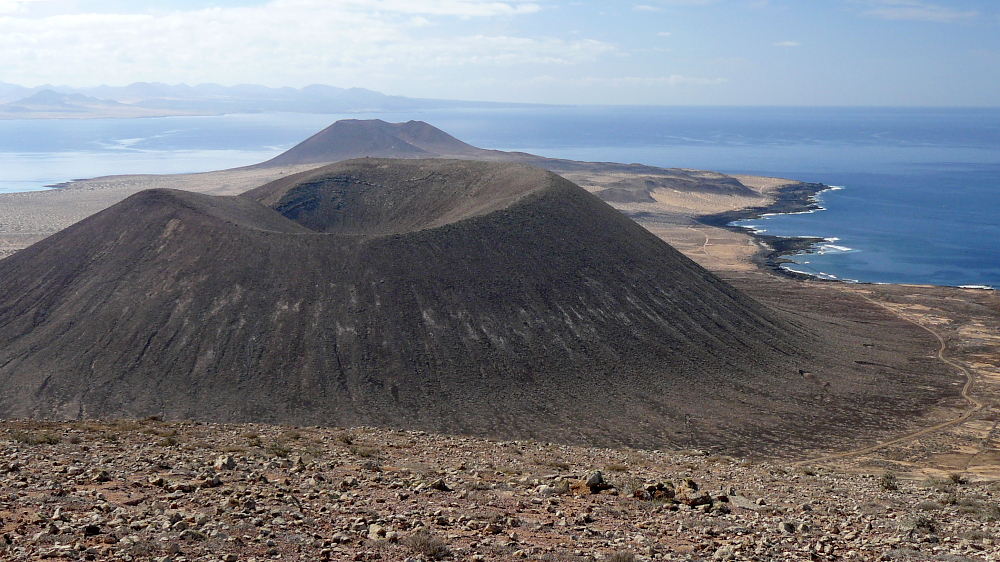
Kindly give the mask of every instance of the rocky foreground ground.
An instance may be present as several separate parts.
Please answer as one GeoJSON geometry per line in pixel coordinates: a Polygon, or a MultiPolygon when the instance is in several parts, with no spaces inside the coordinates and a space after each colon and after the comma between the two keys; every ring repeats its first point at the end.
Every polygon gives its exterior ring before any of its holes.
{"type": "Polygon", "coordinates": [[[0,559],[163,560],[581,560],[1000,560],[1000,484],[967,481],[959,474],[933,481],[906,481],[887,474],[850,474],[748,461],[696,452],[593,449],[532,442],[489,440],[367,428],[338,429],[164,422],[153,420],[64,423],[10,422],[0,423],[0,559]]]}

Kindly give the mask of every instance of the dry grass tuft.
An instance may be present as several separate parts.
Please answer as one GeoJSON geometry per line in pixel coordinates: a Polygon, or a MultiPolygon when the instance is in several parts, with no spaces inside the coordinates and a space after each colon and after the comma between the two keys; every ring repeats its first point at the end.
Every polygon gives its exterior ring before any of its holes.
{"type": "Polygon", "coordinates": [[[444,540],[436,536],[425,530],[420,530],[403,539],[401,543],[408,548],[415,554],[425,557],[431,560],[440,560],[449,556],[451,552],[444,540]]]}

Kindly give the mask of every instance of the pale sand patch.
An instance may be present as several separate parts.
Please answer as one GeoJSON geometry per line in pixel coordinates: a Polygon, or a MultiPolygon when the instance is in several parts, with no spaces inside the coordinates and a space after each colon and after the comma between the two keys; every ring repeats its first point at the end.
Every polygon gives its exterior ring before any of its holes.
{"type": "Polygon", "coordinates": [[[616,208],[631,213],[641,213],[633,218],[649,230],[704,267],[713,271],[755,271],[758,267],[753,261],[753,257],[763,249],[761,243],[747,234],[704,225],[693,221],[694,217],[750,207],[765,206],[775,202],[780,188],[800,183],[790,179],[745,175],[730,175],[758,193],[758,197],[689,192],[657,188],[652,194],[657,203],[641,203],[611,204],[616,208]],[[664,221],[652,222],[651,215],[674,215],[683,219],[671,222],[664,221]]]}
{"type": "MultiPolygon", "coordinates": [[[[757,196],[736,195],[661,188],[652,190],[651,195],[655,202],[610,203],[613,207],[624,212],[650,231],[704,267],[714,271],[751,271],[757,268],[752,259],[761,249],[760,243],[746,234],[703,225],[696,222],[693,217],[751,207],[765,206],[774,202],[780,188],[800,183],[791,179],[746,175],[729,175],[755,191],[757,196]]],[[[587,171],[562,174],[568,179],[593,192],[603,189],[608,185],[629,178],[635,179],[655,176],[620,172],[596,173],[587,171]]],[[[728,177],[715,172],[683,170],[707,179],[728,177]]]]}
{"type": "Polygon", "coordinates": [[[235,195],[283,176],[316,167],[313,165],[252,169],[246,168],[193,174],[109,176],[73,182],[62,188],[47,191],[5,194],[0,194],[0,258],[11,254],[61,230],[142,190],[158,188],[179,189],[216,195],[235,195]]]}
{"type": "Polygon", "coordinates": [[[734,174],[730,176],[747,186],[761,193],[772,193],[783,187],[794,184],[799,183],[798,181],[782,178],[734,174]]]}
{"type": "MultiPolygon", "coordinates": [[[[711,270],[750,271],[756,269],[751,259],[759,250],[759,243],[748,235],[698,224],[693,217],[745,208],[772,204],[779,188],[799,182],[786,179],[744,175],[731,175],[739,182],[757,192],[757,197],[750,196],[699,192],[665,188],[655,189],[650,193],[655,202],[609,203],[615,208],[625,213],[647,229],[701,265],[711,270]]],[[[603,173],[587,171],[561,174],[591,192],[596,192],[625,179],[654,179],[664,177],[645,174],[630,174],[618,171],[603,173]]],[[[710,178],[723,178],[728,176],[714,172],[686,170],[699,177],[710,178]]]]}
{"type": "MultiPolygon", "coordinates": [[[[746,234],[703,225],[693,219],[698,216],[719,213],[743,208],[769,205],[775,201],[780,188],[800,183],[790,179],[745,175],[726,175],[715,172],[684,169],[694,176],[707,179],[731,177],[755,191],[757,196],[691,191],[682,189],[660,188],[652,190],[651,195],[655,202],[608,203],[613,207],[625,213],[647,229],[707,269],[715,271],[752,271],[758,269],[751,259],[761,250],[760,242],[746,234]]],[[[671,174],[666,169],[664,175],[633,174],[617,171],[604,173],[589,171],[565,173],[561,175],[594,193],[625,179],[660,179],[671,174]]],[[[678,187],[685,187],[682,181],[678,187]]]]}
{"type": "Polygon", "coordinates": [[[754,271],[758,269],[751,259],[761,248],[760,244],[752,237],[745,234],[699,224],[693,222],[685,224],[671,224],[660,222],[651,222],[638,217],[637,222],[703,267],[712,271],[754,271]]]}

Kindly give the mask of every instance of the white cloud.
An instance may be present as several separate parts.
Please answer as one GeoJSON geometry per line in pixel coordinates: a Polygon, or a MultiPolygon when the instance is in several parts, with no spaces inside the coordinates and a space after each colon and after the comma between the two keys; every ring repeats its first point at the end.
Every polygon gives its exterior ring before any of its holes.
{"type": "Polygon", "coordinates": [[[611,82],[617,85],[633,86],[644,85],[642,86],[657,85],[679,86],[688,85],[706,86],[719,85],[727,83],[728,79],[719,77],[711,78],[673,74],[668,76],[654,77],[625,77],[614,79],[611,82]]]}
{"type": "Polygon", "coordinates": [[[790,48],[797,47],[801,46],[801,43],[797,41],[786,40],[784,41],[780,41],[773,43],[773,46],[777,47],[790,48]]]}
{"type": "MultiPolygon", "coordinates": [[[[5,81],[32,85],[47,82],[87,85],[141,81],[238,83],[251,82],[278,85],[301,85],[319,82],[393,89],[411,79],[430,80],[470,65],[480,65],[480,71],[515,65],[567,65],[591,61],[615,49],[611,44],[587,39],[567,39],[483,33],[492,26],[477,26],[462,20],[475,19],[487,22],[496,17],[519,17],[539,11],[539,3],[461,0],[272,0],[259,6],[221,7],[159,13],[71,13],[44,17],[0,16],[0,67],[5,81]]],[[[12,7],[10,0],[0,0],[0,6],[12,7]]]]}
{"type": "Polygon", "coordinates": [[[700,6],[715,4],[719,0],[654,0],[650,3],[633,5],[633,10],[644,11],[651,11],[656,12],[661,11],[665,7],[700,6]]]}
{"type": "Polygon", "coordinates": [[[941,23],[949,23],[971,19],[976,17],[980,14],[974,10],[963,10],[951,8],[918,0],[874,0],[867,2],[873,6],[864,13],[870,16],[891,20],[900,20],[921,21],[941,23]]]}
{"type": "Polygon", "coordinates": [[[10,14],[22,12],[26,9],[27,5],[31,3],[46,1],[44,0],[0,0],[0,14],[10,14]]]}
{"type": "Polygon", "coordinates": [[[662,6],[698,6],[714,4],[720,0],[654,0],[654,4],[662,6]]]}
{"type": "Polygon", "coordinates": [[[668,37],[672,36],[672,32],[663,31],[657,33],[657,36],[662,37],[668,37]]]}
{"type": "Polygon", "coordinates": [[[558,83],[562,85],[573,85],[591,87],[595,86],[620,88],[624,87],[701,86],[713,86],[728,83],[728,79],[719,77],[711,78],[673,74],[664,76],[656,76],[584,77],[571,78],[546,76],[536,77],[530,80],[535,83],[558,83]]]}
{"type": "Polygon", "coordinates": [[[315,8],[321,6],[329,8],[354,9],[369,11],[381,11],[410,14],[437,15],[471,17],[478,17],[527,14],[537,12],[542,8],[535,2],[502,2],[475,0],[330,0],[318,3],[314,0],[276,0],[271,5],[285,9],[301,7],[315,8]]]}

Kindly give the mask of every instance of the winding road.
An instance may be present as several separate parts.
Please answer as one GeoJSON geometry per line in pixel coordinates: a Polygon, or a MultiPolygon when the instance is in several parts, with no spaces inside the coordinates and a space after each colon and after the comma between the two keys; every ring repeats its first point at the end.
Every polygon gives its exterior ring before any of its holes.
{"type": "Polygon", "coordinates": [[[792,463],[792,466],[799,466],[823,463],[857,456],[873,452],[890,446],[902,444],[933,432],[964,423],[989,404],[972,395],[972,391],[976,379],[974,371],[946,356],[947,342],[938,332],[925,325],[904,316],[888,306],[860,293],[860,297],[890,312],[898,317],[927,331],[937,339],[939,346],[936,356],[940,361],[961,371],[966,376],[966,381],[961,390],[960,396],[969,403],[968,409],[956,418],[927,427],[884,441],[856,449],[805,459],[792,463]]]}

